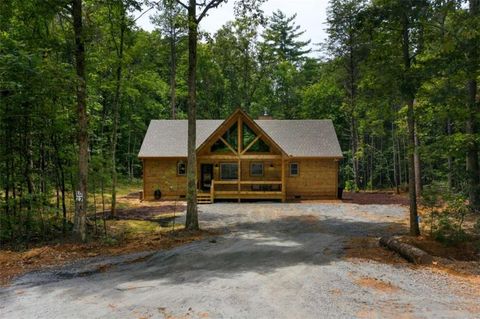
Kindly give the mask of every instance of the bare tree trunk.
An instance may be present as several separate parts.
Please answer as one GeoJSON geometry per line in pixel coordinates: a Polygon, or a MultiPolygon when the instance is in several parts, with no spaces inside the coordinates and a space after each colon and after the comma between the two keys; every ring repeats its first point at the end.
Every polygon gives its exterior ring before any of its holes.
{"type": "MultiPolygon", "coordinates": [[[[453,177],[453,159],[451,155],[449,153],[448,158],[448,186],[450,190],[453,190],[454,186],[453,177]]],[[[450,136],[452,135],[452,124],[450,118],[447,121],[447,135],[450,136]]]]}
{"type": "Polygon", "coordinates": [[[27,235],[27,242],[29,242],[31,231],[32,221],[34,189],[33,176],[32,177],[33,169],[33,148],[32,141],[31,126],[30,119],[27,118],[25,124],[25,146],[26,152],[25,165],[25,176],[27,187],[28,194],[28,198],[27,203],[28,203],[27,212],[27,218],[25,223],[27,235]]]}
{"type": "MultiPolygon", "coordinates": [[[[419,222],[418,224],[417,201],[416,189],[415,168],[415,126],[414,107],[415,95],[412,88],[407,86],[406,85],[407,90],[403,95],[408,98],[406,100],[408,109],[407,114],[408,136],[408,161],[409,183],[410,214],[410,233],[412,236],[416,236],[420,235],[419,222]]],[[[403,38],[402,44],[405,73],[408,75],[411,69],[410,44],[410,26],[408,18],[404,13],[403,26],[403,30],[402,34],[403,38]]],[[[408,78],[406,82],[410,82],[408,78]]]]}
{"type": "Polygon", "coordinates": [[[72,6],[73,22],[75,38],[75,57],[77,81],[76,86],[77,111],[78,115],[78,141],[79,151],[78,182],[75,205],[75,217],[74,232],[82,241],[86,240],[87,190],[88,170],[88,123],[87,116],[86,93],[85,60],[85,50],[83,29],[82,16],[82,0],[72,0],[72,6]]]}
{"type": "Polygon", "coordinates": [[[171,65],[170,84],[170,100],[172,116],[172,119],[176,119],[176,75],[177,65],[176,58],[177,60],[176,45],[176,35],[175,26],[173,26],[172,31],[170,37],[170,56],[171,62],[170,60],[171,65]]]}
{"type": "Polygon", "coordinates": [[[62,161],[59,154],[60,154],[58,139],[54,136],[52,138],[53,149],[54,148],[56,156],[55,157],[57,164],[57,171],[59,182],[58,181],[61,194],[62,212],[62,232],[64,236],[66,234],[67,220],[66,197],[65,199],[66,193],[65,174],[62,161]]]}
{"type": "MultiPolygon", "coordinates": [[[[476,102],[478,87],[477,79],[479,71],[479,50],[477,40],[473,40],[470,44],[468,55],[469,63],[467,73],[468,78],[467,85],[468,94],[467,107],[466,133],[468,138],[467,151],[467,161],[466,165],[467,169],[467,175],[469,187],[469,200],[471,207],[475,210],[480,210],[480,180],[479,157],[478,158],[479,147],[478,143],[475,139],[477,132],[477,116],[480,111],[479,107],[480,103],[476,102]]],[[[469,0],[469,8],[471,19],[477,19],[480,15],[480,0],[469,0]]]]}
{"type": "Polygon", "coordinates": [[[359,161],[357,156],[358,146],[358,136],[355,118],[351,115],[351,142],[352,162],[354,175],[355,193],[360,187],[360,182],[359,161]]]}
{"type": "Polygon", "coordinates": [[[414,156],[415,150],[415,132],[413,99],[407,102],[408,108],[407,119],[409,139],[408,161],[409,163],[408,167],[409,177],[409,188],[410,210],[410,233],[412,236],[416,236],[420,235],[418,220],[417,205],[416,185],[415,172],[415,160],[414,156]]]}
{"type": "Polygon", "coordinates": [[[197,53],[197,36],[198,29],[196,14],[196,0],[189,0],[188,13],[188,47],[189,55],[188,78],[188,136],[187,181],[187,210],[185,228],[189,230],[199,230],[197,204],[197,188],[196,184],[197,178],[196,141],[196,75],[197,53]]]}
{"type": "Polygon", "coordinates": [[[422,189],[421,168],[421,161],[419,151],[419,140],[417,132],[416,125],[415,126],[415,133],[414,137],[415,143],[414,142],[415,147],[414,152],[415,172],[415,186],[417,199],[420,198],[422,189]]]}
{"type": "MultiPolygon", "coordinates": [[[[116,215],[116,189],[117,181],[116,158],[116,153],[118,137],[118,132],[119,114],[121,94],[121,86],[123,67],[124,36],[126,27],[125,22],[125,9],[121,3],[121,15],[122,15],[120,23],[120,41],[117,50],[117,61],[116,78],[115,93],[113,107],[114,116],[113,123],[111,153],[112,158],[111,159],[112,190],[111,197],[111,215],[114,216],[116,215]]],[[[111,26],[113,29],[113,22],[111,26]]]]}
{"type": "Polygon", "coordinates": [[[61,183],[61,191],[62,211],[62,232],[64,236],[66,234],[67,220],[66,198],[65,174],[64,173],[63,167],[60,167],[61,183]]]}
{"type": "Polygon", "coordinates": [[[467,175],[469,187],[468,189],[469,193],[469,202],[473,209],[480,209],[480,180],[478,150],[479,152],[478,144],[475,140],[476,128],[475,118],[478,110],[475,110],[476,101],[477,81],[472,79],[468,81],[469,97],[469,116],[466,122],[466,134],[468,135],[469,141],[467,145],[467,175]]]}
{"type": "Polygon", "coordinates": [[[399,179],[399,175],[397,161],[396,143],[395,126],[393,119],[392,121],[392,145],[393,161],[393,165],[394,185],[396,190],[396,194],[400,194],[399,183],[400,185],[399,179]]]}

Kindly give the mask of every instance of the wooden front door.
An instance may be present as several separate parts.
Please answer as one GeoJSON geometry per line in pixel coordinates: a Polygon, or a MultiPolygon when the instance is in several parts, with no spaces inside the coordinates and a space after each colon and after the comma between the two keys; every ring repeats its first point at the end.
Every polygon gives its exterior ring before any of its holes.
{"type": "Polygon", "coordinates": [[[201,190],[208,191],[210,191],[212,181],[213,177],[213,164],[201,164],[201,174],[200,178],[201,184],[201,190]]]}

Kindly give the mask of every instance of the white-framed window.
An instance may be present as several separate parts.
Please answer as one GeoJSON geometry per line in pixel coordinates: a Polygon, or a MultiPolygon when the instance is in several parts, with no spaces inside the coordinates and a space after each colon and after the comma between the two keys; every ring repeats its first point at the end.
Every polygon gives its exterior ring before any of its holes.
{"type": "Polygon", "coordinates": [[[263,163],[260,162],[250,163],[250,176],[255,177],[260,177],[264,176],[264,167],[263,163]]]}
{"type": "Polygon", "coordinates": [[[237,180],[238,178],[238,163],[221,163],[220,166],[220,179],[223,180],[237,180]]]}
{"type": "Polygon", "coordinates": [[[289,175],[292,176],[299,176],[299,164],[297,163],[290,163],[289,166],[289,175]]]}
{"type": "Polygon", "coordinates": [[[181,161],[177,162],[177,175],[180,176],[185,176],[186,174],[187,166],[186,168],[186,163],[184,161],[181,161]]]}

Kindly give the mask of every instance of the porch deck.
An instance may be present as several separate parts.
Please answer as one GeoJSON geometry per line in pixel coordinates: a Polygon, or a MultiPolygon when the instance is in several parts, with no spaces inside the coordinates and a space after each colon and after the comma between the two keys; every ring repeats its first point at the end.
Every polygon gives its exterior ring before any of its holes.
{"type": "Polygon", "coordinates": [[[218,181],[212,180],[210,190],[210,192],[200,191],[198,193],[199,202],[207,203],[206,199],[209,197],[211,203],[218,199],[234,199],[238,200],[247,199],[272,199],[285,201],[285,195],[283,183],[282,181],[242,181],[238,180],[232,181],[218,181]]]}

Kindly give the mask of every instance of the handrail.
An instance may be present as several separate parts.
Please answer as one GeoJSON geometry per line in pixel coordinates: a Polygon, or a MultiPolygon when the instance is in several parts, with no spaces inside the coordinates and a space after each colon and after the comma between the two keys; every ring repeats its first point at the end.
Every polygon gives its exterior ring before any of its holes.
{"type": "Polygon", "coordinates": [[[282,181],[241,181],[240,184],[245,185],[278,185],[282,184],[282,181]]]}
{"type": "Polygon", "coordinates": [[[227,181],[216,181],[215,183],[219,185],[237,185],[238,183],[238,181],[236,180],[231,180],[227,181]]]}
{"type": "Polygon", "coordinates": [[[238,182],[238,180],[234,180],[236,181],[216,181],[214,182],[218,185],[235,185],[239,183],[242,185],[277,185],[282,184],[282,181],[242,181],[238,182]]]}

